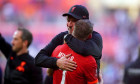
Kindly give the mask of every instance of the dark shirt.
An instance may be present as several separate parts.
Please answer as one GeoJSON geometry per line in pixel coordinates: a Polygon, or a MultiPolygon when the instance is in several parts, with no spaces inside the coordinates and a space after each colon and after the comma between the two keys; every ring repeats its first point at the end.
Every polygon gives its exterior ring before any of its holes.
{"type": "Polygon", "coordinates": [[[25,53],[19,56],[18,56],[12,51],[11,47],[4,39],[0,34],[0,49],[5,56],[7,60],[6,68],[5,71],[4,80],[4,84],[42,84],[42,69],[40,67],[36,67],[34,63],[34,59],[33,57],[28,54],[30,53],[25,53]]]}
{"type": "MultiPolygon", "coordinates": [[[[92,37],[92,38],[88,40],[84,41],[79,40],[75,38],[71,35],[70,34],[66,36],[65,40],[69,47],[77,53],[85,56],[92,55],[94,57],[95,57],[96,60],[98,60],[98,66],[100,66],[100,62],[99,61],[102,55],[102,46],[103,48],[102,42],[102,38],[100,34],[94,31],[93,30],[92,37]]],[[[55,58],[51,57],[51,55],[53,51],[58,45],[62,45],[64,40],[63,37],[64,39],[64,35],[68,34],[68,31],[64,31],[66,32],[62,32],[53,38],[52,40],[45,48],[41,49],[35,58],[35,62],[37,66],[49,68],[58,68],[56,64],[57,58],[55,58]]]]}
{"type": "Polygon", "coordinates": [[[126,66],[125,67],[124,76],[123,80],[124,84],[140,84],[140,58],[138,59],[134,62],[131,63],[126,66]]]}
{"type": "Polygon", "coordinates": [[[2,84],[2,70],[0,66],[0,84],[2,84]]]}

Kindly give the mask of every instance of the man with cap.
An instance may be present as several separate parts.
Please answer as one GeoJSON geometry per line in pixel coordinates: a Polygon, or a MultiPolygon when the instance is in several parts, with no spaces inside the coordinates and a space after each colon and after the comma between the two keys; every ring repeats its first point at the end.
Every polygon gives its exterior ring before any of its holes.
{"type": "MultiPolygon", "coordinates": [[[[98,83],[97,72],[97,65],[95,60],[91,55],[87,56],[86,57],[76,53],[71,49],[70,49],[68,45],[64,42],[64,44],[62,45],[57,46],[53,52],[52,55],[53,57],[60,58],[66,55],[67,54],[71,53],[73,55],[68,59],[71,60],[72,60],[76,62],[78,66],[75,71],[70,72],[72,71],[67,71],[59,69],[48,69],[48,71],[47,71],[49,76],[53,74],[53,84],[61,84],[59,83],[64,84],[96,84],[98,83]]],[[[87,19],[80,19],[82,20],[78,20],[75,24],[74,29],[72,33],[73,36],[78,39],[82,41],[83,41],[87,40],[89,35],[93,32],[93,24],[87,19]]]]}
{"type": "Polygon", "coordinates": [[[99,72],[100,60],[100,59],[102,55],[102,46],[103,48],[102,42],[102,38],[100,34],[98,32],[94,31],[92,33],[89,37],[89,39],[85,41],[82,41],[75,38],[71,35],[73,31],[76,20],[77,22],[80,19],[89,19],[89,15],[88,11],[84,6],[80,5],[75,5],[71,7],[68,13],[63,14],[63,16],[67,16],[67,25],[68,31],[62,32],[53,38],[51,42],[46,46],[42,49],[41,49],[35,58],[35,63],[37,66],[49,68],[54,68],[52,69],[58,68],[69,71],[73,71],[77,66],[76,62],[72,61],[73,60],[68,60],[68,57],[72,56],[69,54],[65,56],[64,57],[59,59],[54,57],[51,57],[51,55],[54,49],[59,45],[63,44],[63,42],[64,38],[69,47],[77,53],[82,55],[85,56],[92,55],[96,60],[98,66],[98,70],[99,72]]]}

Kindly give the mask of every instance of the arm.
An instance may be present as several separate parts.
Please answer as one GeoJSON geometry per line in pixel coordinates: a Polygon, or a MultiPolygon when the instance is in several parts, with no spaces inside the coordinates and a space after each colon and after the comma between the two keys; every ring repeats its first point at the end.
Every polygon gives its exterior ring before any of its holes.
{"type": "Polygon", "coordinates": [[[37,66],[49,68],[58,68],[56,64],[57,60],[57,58],[53,57],[51,57],[51,55],[54,49],[59,45],[63,44],[63,38],[66,33],[67,35],[67,32],[63,32],[59,34],[52,39],[52,40],[45,48],[41,49],[35,58],[35,63],[37,66]]]}
{"type": "Polygon", "coordinates": [[[99,84],[103,84],[103,79],[101,69],[99,73],[99,79],[98,77],[99,83],[99,84]]]}
{"type": "Polygon", "coordinates": [[[59,45],[63,44],[63,39],[64,35],[68,33],[69,32],[63,32],[59,34],[54,38],[52,39],[51,43],[50,43],[44,48],[39,52],[35,58],[35,63],[37,66],[49,68],[53,68],[54,69],[59,67],[59,68],[63,70],[74,71],[72,70],[76,68],[74,67],[77,67],[76,63],[74,61],[68,60],[68,57],[72,55],[67,55],[62,58],[58,59],[54,57],[51,57],[51,55],[54,49],[59,45]]]}
{"type": "Polygon", "coordinates": [[[91,55],[95,57],[96,59],[100,59],[102,54],[102,46],[103,48],[102,42],[102,38],[100,34],[94,31],[93,30],[92,37],[90,40],[84,41],[79,40],[73,37],[72,35],[68,34],[65,38],[65,40],[69,47],[77,53],[78,53],[85,56],[91,55]]]}
{"type": "Polygon", "coordinates": [[[0,49],[6,58],[8,58],[10,53],[11,53],[12,49],[10,44],[6,42],[4,38],[3,38],[1,34],[0,35],[0,49]]]}

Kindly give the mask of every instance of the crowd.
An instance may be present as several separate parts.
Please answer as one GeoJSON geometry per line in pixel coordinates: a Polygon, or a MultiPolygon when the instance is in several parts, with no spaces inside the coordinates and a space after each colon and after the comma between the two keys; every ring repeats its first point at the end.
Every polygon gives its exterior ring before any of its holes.
{"type": "MultiPolygon", "coordinates": [[[[140,16],[136,18],[138,19],[132,20],[129,15],[127,10],[119,9],[110,10],[112,9],[106,9],[106,10],[101,17],[91,19],[91,20],[94,24],[94,30],[98,31],[102,36],[103,38],[103,50],[101,62],[101,69],[103,74],[104,84],[121,84],[122,82],[124,72],[124,66],[128,64],[129,62],[134,61],[137,57],[137,46],[139,45],[140,37],[138,37],[140,34],[140,16]]],[[[69,9],[70,5],[68,5],[64,8],[65,3],[62,6],[62,2],[66,0],[60,0],[59,4],[56,0],[26,0],[22,2],[19,2],[16,0],[17,2],[14,2],[14,0],[4,0],[6,1],[0,2],[0,32],[5,36],[6,40],[10,42],[12,38],[11,37],[11,36],[18,26],[25,26],[29,28],[29,29],[33,34],[34,38],[33,43],[30,47],[30,53],[31,53],[33,57],[35,57],[39,50],[49,43],[54,36],[62,31],[66,30],[65,20],[66,19],[61,16],[62,11],[63,13],[65,12],[69,9]],[[23,3],[23,5],[15,5],[15,4],[23,3]],[[8,32],[7,29],[11,29],[8,32]],[[55,9],[58,8],[58,10],[55,9]]],[[[4,71],[5,62],[3,56],[0,56],[0,66],[4,71]]],[[[92,15],[91,13],[90,17],[96,17],[96,15],[92,15]]],[[[84,4],[82,0],[79,4],[84,4]]],[[[46,74],[46,69],[44,69],[44,73],[46,74]]]]}

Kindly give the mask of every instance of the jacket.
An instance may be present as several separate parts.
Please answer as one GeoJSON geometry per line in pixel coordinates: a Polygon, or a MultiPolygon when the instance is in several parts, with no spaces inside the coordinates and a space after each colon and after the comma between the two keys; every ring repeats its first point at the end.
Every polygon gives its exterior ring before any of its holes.
{"type": "Polygon", "coordinates": [[[7,60],[5,71],[4,80],[4,84],[42,84],[42,78],[43,80],[42,76],[43,78],[42,73],[42,69],[40,67],[36,67],[34,63],[34,58],[30,55],[28,54],[30,53],[25,53],[21,55],[17,56],[15,52],[12,51],[11,46],[11,45],[7,43],[1,35],[0,36],[0,49],[6,58],[7,60]]]}
{"type": "Polygon", "coordinates": [[[102,54],[102,49],[103,47],[102,42],[102,38],[100,34],[98,32],[94,31],[93,30],[92,37],[92,38],[88,40],[84,41],[79,40],[73,37],[72,35],[68,34],[68,32],[69,31],[64,31],[66,32],[62,32],[53,38],[51,42],[42,49],[39,52],[35,58],[35,63],[37,66],[49,68],[54,68],[52,69],[58,68],[56,64],[57,58],[55,58],[51,57],[51,55],[53,51],[58,45],[62,45],[64,40],[64,36],[67,34],[69,35],[66,36],[65,40],[69,47],[77,53],[85,56],[91,55],[95,58],[98,65],[98,70],[100,66],[100,61],[102,54]]]}

